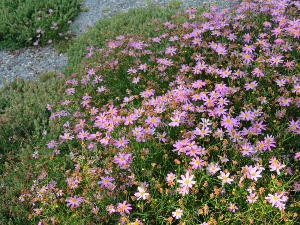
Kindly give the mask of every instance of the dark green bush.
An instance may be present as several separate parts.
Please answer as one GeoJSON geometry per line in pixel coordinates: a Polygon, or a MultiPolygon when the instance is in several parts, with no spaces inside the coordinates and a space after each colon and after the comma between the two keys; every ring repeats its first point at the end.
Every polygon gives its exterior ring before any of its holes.
{"type": "Polygon", "coordinates": [[[0,0],[0,49],[3,48],[14,49],[19,47],[31,45],[35,43],[38,44],[42,44],[66,37],[69,25],[68,21],[76,17],[80,11],[80,4],[78,0],[38,0],[40,1],[32,0],[0,0]],[[60,32],[63,35],[59,35],[60,32]]]}
{"type": "MultiPolygon", "coordinates": [[[[5,85],[0,91],[0,135],[1,141],[0,150],[0,154],[6,155],[9,152],[17,149],[21,143],[25,141],[35,132],[41,133],[47,126],[50,114],[45,105],[59,101],[60,97],[57,93],[57,91],[61,86],[62,81],[57,78],[57,74],[53,73],[46,73],[39,79],[43,82],[33,81],[25,81],[22,79],[17,79],[12,82],[5,85]]],[[[1,160],[5,160],[5,156],[0,159],[0,164],[2,163],[1,160]]]]}

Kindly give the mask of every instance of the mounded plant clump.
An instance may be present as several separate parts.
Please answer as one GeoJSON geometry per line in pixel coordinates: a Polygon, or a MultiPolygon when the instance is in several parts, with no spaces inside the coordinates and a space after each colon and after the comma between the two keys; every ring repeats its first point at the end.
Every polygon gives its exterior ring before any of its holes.
{"type": "Polygon", "coordinates": [[[34,45],[41,45],[51,43],[56,40],[63,39],[68,39],[72,36],[68,30],[71,20],[79,14],[80,10],[80,4],[78,0],[49,0],[45,1],[27,0],[23,1],[15,0],[0,0],[0,49],[15,49],[19,47],[34,45]]]}
{"type": "Polygon", "coordinates": [[[22,155],[24,162],[30,162],[30,177],[13,203],[27,211],[28,224],[235,224],[295,224],[299,219],[300,184],[299,161],[300,108],[299,49],[300,26],[299,15],[300,5],[298,1],[283,0],[275,1],[243,1],[235,11],[227,9],[220,12],[214,6],[200,15],[194,7],[177,13],[169,20],[161,23],[155,17],[149,26],[156,35],[149,37],[146,33],[119,35],[106,42],[106,46],[99,46],[91,42],[81,63],[84,69],[62,78],[65,86],[60,90],[64,97],[60,102],[46,105],[51,114],[48,134],[44,135],[34,152],[22,155]]]}

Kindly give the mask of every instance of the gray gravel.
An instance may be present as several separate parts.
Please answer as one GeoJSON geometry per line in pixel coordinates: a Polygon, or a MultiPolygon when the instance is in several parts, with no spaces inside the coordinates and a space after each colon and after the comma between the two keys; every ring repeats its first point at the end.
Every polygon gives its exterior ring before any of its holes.
{"type": "MultiPolygon", "coordinates": [[[[0,50],[0,87],[3,86],[4,81],[9,82],[18,77],[21,77],[27,80],[30,79],[38,79],[38,75],[48,71],[55,71],[59,73],[63,71],[67,64],[67,58],[66,54],[59,54],[52,45],[41,48],[28,47],[13,51],[0,50]]],[[[93,24],[99,20],[119,12],[126,12],[132,8],[147,7],[147,0],[85,0],[82,4],[82,8],[89,8],[88,12],[81,12],[71,25],[70,29],[74,34],[79,35],[86,31],[88,26],[93,26],[93,24]]],[[[235,0],[220,0],[216,1],[210,0],[205,1],[201,0],[183,0],[181,6],[187,8],[191,6],[199,6],[204,3],[211,4],[216,4],[220,9],[233,6],[235,0]]],[[[166,6],[173,0],[150,0],[149,2],[162,6],[166,6]]]]}

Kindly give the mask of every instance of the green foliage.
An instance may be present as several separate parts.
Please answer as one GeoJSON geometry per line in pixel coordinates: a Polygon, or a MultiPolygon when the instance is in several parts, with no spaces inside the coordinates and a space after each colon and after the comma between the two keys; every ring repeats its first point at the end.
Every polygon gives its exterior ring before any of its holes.
{"type": "Polygon", "coordinates": [[[40,1],[32,0],[0,0],[0,49],[2,48],[15,49],[19,47],[31,45],[34,43],[44,44],[51,40],[61,39],[69,35],[67,32],[69,26],[68,21],[76,17],[80,11],[80,3],[76,0],[38,0],[40,1]],[[36,32],[39,28],[42,32],[36,32]],[[58,24],[56,26],[52,23],[58,24]],[[60,32],[63,35],[59,35],[60,32]]]}
{"type": "Polygon", "coordinates": [[[168,3],[168,8],[174,9],[178,9],[176,10],[180,9],[180,8],[182,1],[181,0],[174,0],[168,3]]]}
{"type": "MultiPolygon", "coordinates": [[[[13,225],[17,224],[19,225],[28,223],[27,222],[30,208],[30,204],[26,205],[25,204],[21,207],[19,204],[19,197],[22,193],[22,190],[29,187],[29,183],[32,182],[33,176],[31,161],[26,158],[25,151],[21,149],[18,149],[18,153],[14,152],[10,152],[7,156],[5,163],[1,162],[1,167],[5,172],[0,175],[0,180],[1,184],[0,188],[1,192],[0,199],[0,224],[4,224],[13,225]]],[[[30,151],[30,148],[27,149],[27,155],[30,151]]]]}
{"type": "MultiPolygon", "coordinates": [[[[3,87],[0,91],[0,135],[1,141],[0,150],[0,154],[6,154],[11,151],[17,149],[21,143],[25,141],[35,132],[41,132],[46,129],[50,114],[46,108],[46,105],[59,101],[60,97],[57,93],[57,91],[61,85],[61,81],[57,78],[57,74],[49,72],[41,77],[42,82],[34,81],[25,81],[22,79],[17,79],[3,87]]],[[[4,156],[0,162],[1,164],[4,159],[4,156]]]]}
{"type": "Polygon", "coordinates": [[[91,10],[87,7],[83,7],[85,8],[81,8],[81,12],[89,12],[91,10]]]}

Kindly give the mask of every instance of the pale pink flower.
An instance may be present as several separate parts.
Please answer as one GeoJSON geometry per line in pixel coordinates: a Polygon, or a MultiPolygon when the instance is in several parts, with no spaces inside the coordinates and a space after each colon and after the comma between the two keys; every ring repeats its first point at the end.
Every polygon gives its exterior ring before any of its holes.
{"type": "Polygon", "coordinates": [[[182,210],[178,208],[177,210],[176,208],[176,210],[172,212],[172,216],[176,219],[180,219],[181,218],[183,214],[183,210],[182,210]]]}
{"type": "Polygon", "coordinates": [[[249,169],[247,173],[247,176],[249,179],[257,181],[258,178],[262,177],[261,174],[261,170],[259,170],[255,167],[252,167],[252,166],[247,169],[249,169]]]}
{"type": "Polygon", "coordinates": [[[222,184],[223,186],[226,182],[227,183],[229,184],[233,182],[233,179],[229,178],[230,173],[226,173],[226,174],[222,171],[220,171],[220,175],[218,177],[221,181],[222,179],[222,184]]]}
{"type": "Polygon", "coordinates": [[[192,186],[197,182],[193,180],[194,176],[195,175],[190,175],[189,172],[188,173],[187,171],[185,176],[183,175],[179,176],[181,177],[181,180],[177,180],[178,183],[180,183],[180,186],[185,189],[192,188],[192,186]]]}
{"type": "Polygon", "coordinates": [[[147,193],[145,189],[142,187],[138,187],[138,192],[134,194],[135,196],[136,198],[137,196],[137,200],[143,199],[143,200],[147,199],[148,195],[149,197],[149,193],[147,193]]]}

